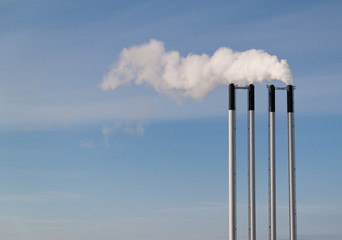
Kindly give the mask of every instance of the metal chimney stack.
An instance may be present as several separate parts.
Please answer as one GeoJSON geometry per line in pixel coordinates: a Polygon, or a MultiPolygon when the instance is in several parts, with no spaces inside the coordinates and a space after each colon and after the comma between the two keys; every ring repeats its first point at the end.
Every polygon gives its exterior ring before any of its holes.
{"type": "Polygon", "coordinates": [[[236,172],[235,165],[236,167],[235,150],[236,147],[235,142],[236,138],[235,127],[236,118],[235,113],[235,88],[234,84],[230,84],[229,87],[229,240],[236,240],[236,181],[235,183],[236,172]]]}
{"type": "Polygon", "coordinates": [[[270,240],[276,240],[276,177],[275,154],[275,88],[272,84],[269,88],[269,234],[270,240]]]}
{"type": "Polygon", "coordinates": [[[255,116],[254,111],[255,107],[254,98],[254,86],[252,83],[248,88],[248,112],[249,110],[248,117],[248,150],[249,148],[248,155],[249,160],[248,165],[248,172],[249,180],[248,178],[249,188],[249,240],[256,240],[256,224],[255,193],[255,116]]]}
{"type": "MultiPolygon", "coordinates": [[[[255,176],[255,116],[254,111],[255,109],[254,84],[242,87],[229,84],[229,240],[237,240],[236,213],[236,132],[235,89],[248,89],[248,167],[249,209],[248,213],[249,219],[249,240],[256,240],[256,227],[255,176]]],[[[276,156],[275,151],[276,147],[275,136],[275,90],[287,90],[288,149],[289,179],[289,200],[290,240],[297,240],[296,217],[296,204],[295,181],[294,137],[294,109],[293,90],[294,88],[291,84],[286,87],[277,87],[271,85],[268,86],[269,112],[269,240],[276,240],[276,156]]]]}
{"type": "Polygon", "coordinates": [[[295,179],[295,170],[294,147],[294,115],[293,86],[288,84],[287,89],[287,101],[288,123],[288,153],[289,175],[289,212],[290,224],[289,222],[290,230],[290,240],[297,240],[296,231],[296,202],[295,179]]]}

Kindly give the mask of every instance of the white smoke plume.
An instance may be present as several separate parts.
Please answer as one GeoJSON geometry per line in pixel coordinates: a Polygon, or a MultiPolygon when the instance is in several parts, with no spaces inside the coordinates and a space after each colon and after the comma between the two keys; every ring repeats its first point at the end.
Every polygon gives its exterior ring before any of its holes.
{"type": "Polygon", "coordinates": [[[180,56],[180,53],[176,51],[166,51],[163,42],[151,39],[148,43],[123,49],[120,55],[120,59],[105,76],[100,86],[103,90],[114,89],[121,85],[134,81],[136,85],[147,84],[153,86],[156,91],[173,96],[179,94],[185,97],[189,96],[196,99],[200,99],[207,95],[209,92],[219,85],[227,85],[231,83],[239,85],[245,85],[253,83],[260,83],[266,81],[279,80],[287,84],[291,84],[293,80],[292,73],[285,59],[278,60],[277,56],[271,55],[262,50],[253,49],[241,52],[237,52],[225,47],[219,48],[212,56],[191,54],[185,57],[180,56]]]}

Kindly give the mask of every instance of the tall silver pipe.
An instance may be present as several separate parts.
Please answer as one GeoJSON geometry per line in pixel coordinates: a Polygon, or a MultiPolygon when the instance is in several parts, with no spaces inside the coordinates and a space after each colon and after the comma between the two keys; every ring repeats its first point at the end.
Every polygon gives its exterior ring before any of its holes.
{"type": "Polygon", "coordinates": [[[295,167],[294,144],[294,118],[293,89],[293,85],[287,85],[287,100],[288,122],[288,153],[289,175],[289,217],[290,223],[289,221],[290,233],[290,240],[297,240],[296,225],[296,200],[295,177],[295,167]]]}
{"type": "Polygon", "coordinates": [[[249,104],[248,108],[249,112],[248,124],[249,140],[249,165],[248,169],[249,177],[248,182],[249,180],[249,240],[256,240],[256,222],[255,193],[255,116],[254,112],[255,108],[254,99],[254,86],[252,83],[248,88],[248,94],[249,104]]]}
{"type": "Polygon", "coordinates": [[[275,88],[272,84],[269,88],[269,230],[270,240],[276,240],[276,177],[275,154],[275,88]]]}
{"type": "Polygon", "coordinates": [[[230,84],[229,87],[229,240],[236,240],[236,184],[235,180],[236,174],[236,167],[235,169],[236,162],[235,147],[236,149],[235,141],[236,137],[235,120],[236,122],[235,109],[235,88],[234,84],[230,84]]]}

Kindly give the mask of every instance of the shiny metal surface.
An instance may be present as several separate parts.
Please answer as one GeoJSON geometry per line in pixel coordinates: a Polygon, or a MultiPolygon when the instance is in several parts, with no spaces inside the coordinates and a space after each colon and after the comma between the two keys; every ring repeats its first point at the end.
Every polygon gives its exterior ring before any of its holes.
{"type": "Polygon", "coordinates": [[[269,228],[270,240],[276,240],[276,173],[275,152],[275,112],[269,112],[269,228]]]}
{"type": "Polygon", "coordinates": [[[249,110],[249,119],[248,123],[249,127],[249,160],[249,166],[248,170],[249,176],[248,182],[249,180],[249,239],[251,240],[255,240],[256,238],[256,212],[255,205],[256,207],[255,200],[255,118],[254,114],[255,115],[253,110],[249,110]]]}
{"type": "Polygon", "coordinates": [[[229,138],[229,240],[236,240],[236,186],[235,179],[236,175],[236,171],[235,166],[236,166],[235,151],[236,146],[235,145],[236,134],[235,123],[236,119],[235,114],[235,110],[229,110],[229,134],[228,132],[229,138]]]}
{"type": "Polygon", "coordinates": [[[290,230],[290,240],[295,240],[297,239],[296,232],[296,203],[295,172],[295,168],[294,147],[294,119],[293,112],[288,112],[288,153],[289,175],[289,205],[290,203],[289,210],[289,214],[290,224],[289,222],[290,230]]]}

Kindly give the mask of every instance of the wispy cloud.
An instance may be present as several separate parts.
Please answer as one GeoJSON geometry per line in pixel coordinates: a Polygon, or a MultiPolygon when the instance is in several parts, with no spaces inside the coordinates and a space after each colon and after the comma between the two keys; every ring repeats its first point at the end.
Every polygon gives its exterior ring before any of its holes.
{"type": "Polygon", "coordinates": [[[79,145],[82,147],[88,148],[89,149],[93,149],[94,145],[94,143],[89,141],[79,141],[79,145]]]}
{"type": "Polygon", "coordinates": [[[51,191],[45,191],[47,192],[42,192],[23,194],[18,194],[0,195],[0,201],[41,201],[56,200],[73,199],[77,199],[82,197],[82,195],[78,194],[65,192],[51,191]]]}
{"type": "Polygon", "coordinates": [[[192,206],[183,207],[169,208],[156,210],[153,212],[160,213],[164,213],[183,212],[187,212],[206,211],[210,211],[226,209],[228,208],[228,203],[224,202],[201,202],[192,206]]]}
{"type": "MultiPolygon", "coordinates": [[[[118,120],[116,121],[112,124],[106,124],[102,125],[102,133],[104,137],[104,143],[107,148],[110,144],[110,140],[109,139],[111,135],[116,135],[114,134],[121,133],[128,134],[134,136],[143,137],[144,134],[148,125],[147,117],[151,107],[149,103],[145,101],[139,101],[140,108],[139,111],[131,113],[129,118],[125,120],[118,120]]],[[[123,145],[117,142],[119,141],[115,141],[115,145],[117,145],[121,146],[123,145]]]]}
{"type": "Polygon", "coordinates": [[[114,123],[112,126],[105,125],[105,123],[102,127],[102,133],[104,137],[104,144],[107,148],[109,145],[109,138],[110,134],[112,134],[118,129],[121,127],[121,123],[119,122],[114,123]]]}
{"type": "Polygon", "coordinates": [[[63,223],[80,222],[84,222],[84,220],[66,219],[38,219],[26,216],[22,216],[4,215],[0,215],[0,220],[3,221],[8,222],[27,223],[35,223],[54,224],[63,223]]]}
{"type": "Polygon", "coordinates": [[[126,122],[126,124],[124,128],[123,129],[124,132],[129,134],[132,135],[143,136],[146,128],[148,124],[146,122],[138,120],[139,121],[133,122],[135,123],[126,122]]]}
{"type": "MultiPolygon", "coordinates": [[[[321,214],[326,215],[324,214],[331,215],[342,215],[342,208],[341,206],[331,205],[322,205],[316,204],[318,205],[312,204],[305,204],[301,205],[298,205],[297,207],[297,211],[298,213],[307,214],[321,214]]],[[[285,207],[288,209],[288,206],[285,207]]]]}

